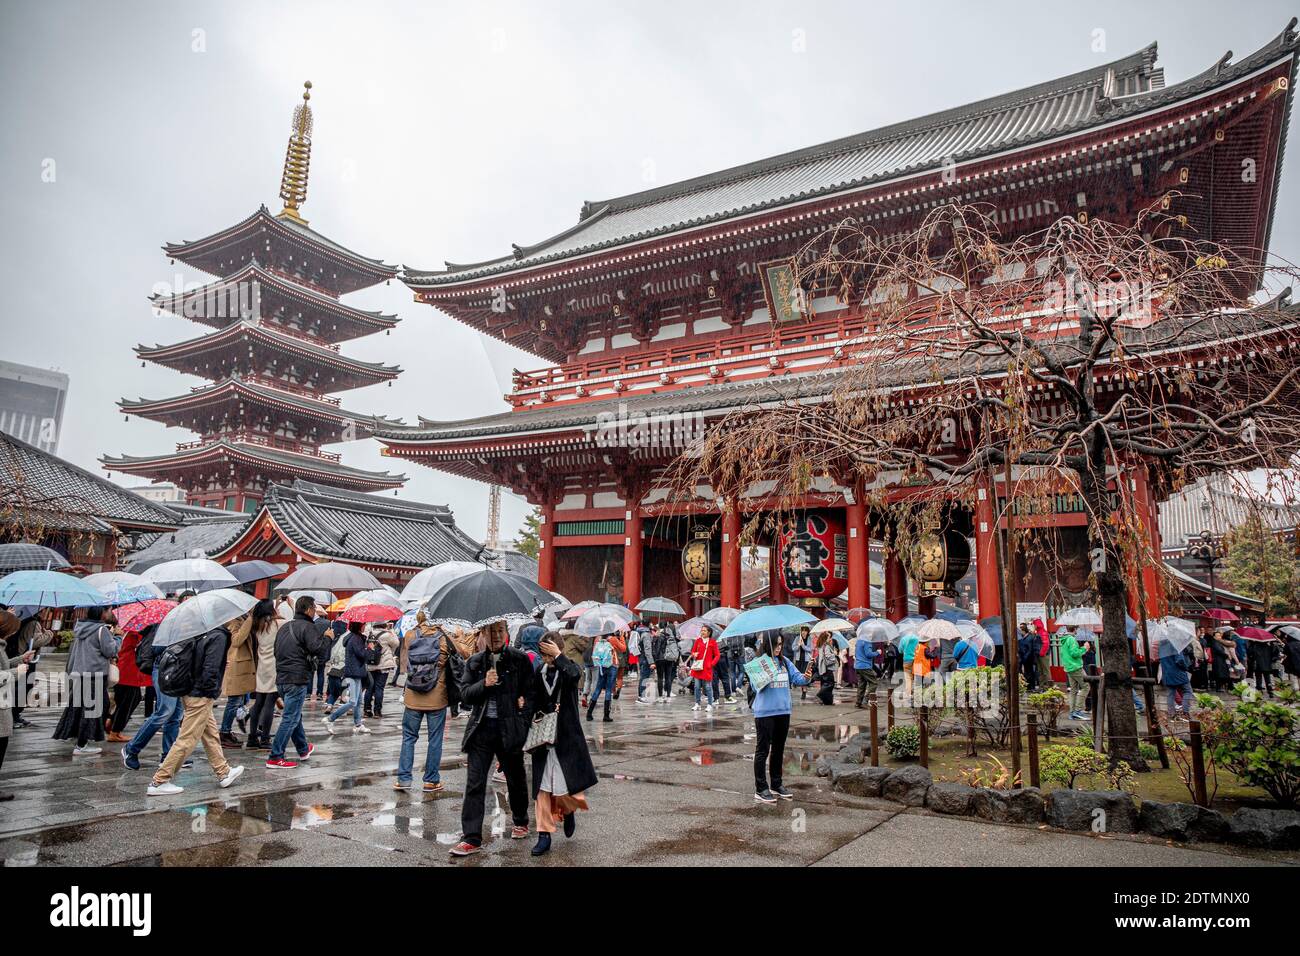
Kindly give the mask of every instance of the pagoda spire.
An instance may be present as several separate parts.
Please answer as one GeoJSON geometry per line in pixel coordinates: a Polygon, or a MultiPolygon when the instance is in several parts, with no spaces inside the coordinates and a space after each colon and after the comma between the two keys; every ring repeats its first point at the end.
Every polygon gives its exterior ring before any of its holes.
{"type": "Polygon", "coordinates": [[[299,209],[306,198],[308,179],[313,118],[309,102],[312,83],[307,80],[304,84],[303,102],[294,108],[291,133],[288,141],[279,194],[285,204],[279,216],[306,225],[307,221],[300,216],[299,209]]]}

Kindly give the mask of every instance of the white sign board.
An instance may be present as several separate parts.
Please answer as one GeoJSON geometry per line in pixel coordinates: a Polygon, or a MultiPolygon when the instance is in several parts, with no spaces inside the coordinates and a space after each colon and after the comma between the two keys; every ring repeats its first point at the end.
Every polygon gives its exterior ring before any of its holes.
{"type": "Polygon", "coordinates": [[[1048,615],[1045,603],[1019,602],[1017,606],[1017,624],[1032,623],[1035,618],[1039,618],[1046,624],[1048,615]]]}

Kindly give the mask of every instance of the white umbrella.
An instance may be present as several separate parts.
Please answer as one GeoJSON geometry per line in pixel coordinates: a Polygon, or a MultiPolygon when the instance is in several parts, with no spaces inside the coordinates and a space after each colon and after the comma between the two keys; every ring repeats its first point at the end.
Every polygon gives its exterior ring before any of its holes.
{"type": "Polygon", "coordinates": [[[114,603],[129,603],[142,600],[164,598],[164,592],[155,584],[140,575],[122,571],[111,571],[88,575],[81,579],[85,583],[101,591],[114,603]]]}
{"type": "Polygon", "coordinates": [[[202,592],[238,586],[239,582],[226,568],[214,561],[199,556],[162,562],[145,570],[141,577],[169,594],[187,591],[202,592]]]}
{"type": "Polygon", "coordinates": [[[961,635],[961,639],[974,648],[979,656],[989,658],[993,657],[995,646],[993,638],[984,628],[974,621],[961,621],[954,624],[961,635]]]}
{"type": "Polygon", "coordinates": [[[449,561],[425,569],[417,573],[406,585],[399,596],[406,606],[424,602],[443,585],[460,577],[485,570],[486,566],[477,562],[449,561]]]}
{"type": "Polygon", "coordinates": [[[685,611],[680,604],[666,597],[647,597],[635,606],[635,610],[650,615],[685,615],[685,611]]]}
{"type": "Polygon", "coordinates": [[[310,596],[319,607],[326,608],[339,599],[332,592],[325,590],[296,590],[288,592],[288,598],[291,604],[295,604],[300,597],[306,596],[310,596]]]}
{"type": "Polygon", "coordinates": [[[620,605],[605,603],[586,610],[574,621],[573,630],[576,635],[593,637],[611,634],[626,630],[631,621],[635,619],[633,612],[620,605]]]}
{"type": "Polygon", "coordinates": [[[962,636],[956,625],[951,622],[938,618],[928,620],[916,630],[916,635],[926,641],[941,640],[960,640],[962,636]]]}
{"type": "Polygon", "coordinates": [[[885,618],[869,618],[863,620],[858,626],[856,633],[858,638],[866,640],[870,643],[891,643],[899,638],[901,633],[897,625],[885,618]]]}
{"type": "Polygon", "coordinates": [[[228,623],[245,614],[258,603],[258,599],[241,591],[231,588],[222,588],[201,593],[174,608],[159,624],[152,643],[156,647],[165,647],[205,633],[217,627],[228,623]]]}
{"type": "Polygon", "coordinates": [[[324,562],[317,564],[302,565],[280,582],[280,587],[291,590],[300,589],[323,589],[335,591],[354,591],[377,590],[381,588],[381,584],[372,574],[361,567],[340,562],[324,562]]]}
{"type": "Polygon", "coordinates": [[[842,618],[825,618],[811,627],[810,633],[815,635],[817,634],[838,632],[845,631],[855,631],[854,624],[842,618]]]}
{"type": "Polygon", "coordinates": [[[1070,609],[1056,619],[1056,624],[1073,627],[1102,627],[1102,619],[1096,610],[1090,607],[1083,606],[1070,609]]]}
{"type": "MultiPolygon", "coordinates": [[[[1173,616],[1153,621],[1148,620],[1148,630],[1149,636],[1153,642],[1167,642],[1180,654],[1191,642],[1195,638],[1196,626],[1190,622],[1173,616]],[[1151,633],[1153,626],[1159,630],[1157,634],[1151,633]]],[[[1156,657],[1160,656],[1161,652],[1155,651],[1156,657]]]]}
{"type": "Polygon", "coordinates": [[[361,591],[351,597],[347,603],[347,608],[355,607],[370,604],[375,604],[404,610],[405,606],[399,596],[395,593],[391,593],[391,589],[382,589],[361,591]]]}

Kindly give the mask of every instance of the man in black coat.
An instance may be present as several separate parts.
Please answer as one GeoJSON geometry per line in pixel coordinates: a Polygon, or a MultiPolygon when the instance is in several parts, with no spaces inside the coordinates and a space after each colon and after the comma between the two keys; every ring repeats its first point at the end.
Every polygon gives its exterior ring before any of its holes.
{"type": "Polygon", "coordinates": [[[288,742],[292,739],[300,760],[307,760],[315,748],[307,739],[302,722],[302,709],[314,675],[320,665],[330,654],[332,639],[329,632],[319,627],[315,620],[316,605],[312,597],[305,595],[296,600],[294,618],[279,627],[275,640],[276,678],[277,690],[285,705],[266,764],[268,769],[296,769],[298,762],[284,758],[288,742]]]}
{"type": "Polygon", "coordinates": [[[234,783],[245,769],[241,766],[231,766],[225,758],[213,709],[215,702],[221,695],[231,635],[228,622],[188,641],[193,641],[193,681],[189,692],[181,697],[183,715],[178,738],[154,776],[147,790],[149,797],[179,793],[184,790],[170,781],[198,744],[202,742],[211,768],[223,789],[234,783]]]}
{"type": "Polygon", "coordinates": [[[509,647],[509,634],[503,621],[485,626],[486,648],[465,661],[461,700],[473,708],[466,727],[461,750],[467,754],[467,779],[462,811],[462,841],[451,849],[452,856],[469,856],[481,848],[487,780],[497,761],[505,774],[513,823],[511,839],[525,839],[529,836],[527,783],[522,750],[531,720],[533,666],[527,654],[509,647]]]}

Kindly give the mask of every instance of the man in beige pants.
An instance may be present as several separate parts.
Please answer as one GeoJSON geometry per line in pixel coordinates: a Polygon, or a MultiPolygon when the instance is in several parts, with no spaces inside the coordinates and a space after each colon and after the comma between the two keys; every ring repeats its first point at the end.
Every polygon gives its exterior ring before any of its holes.
{"type": "Polygon", "coordinates": [[[181,696],[183,716],[178,738],[154,776],[147,791],[148,796],[173,794],[183,792],[182,788],[170,782],[184,761],[201,741],[214,774],[218,777],[220,787],[227,788],[236,781],[245,769],[241,766],[231,766],[224,756],[213,708],[216,700],[221,696],[230,637],[229,625],[222,625],[192,640],[197,641],[194,651],[194,684],[188,693],[181,696]]]}

